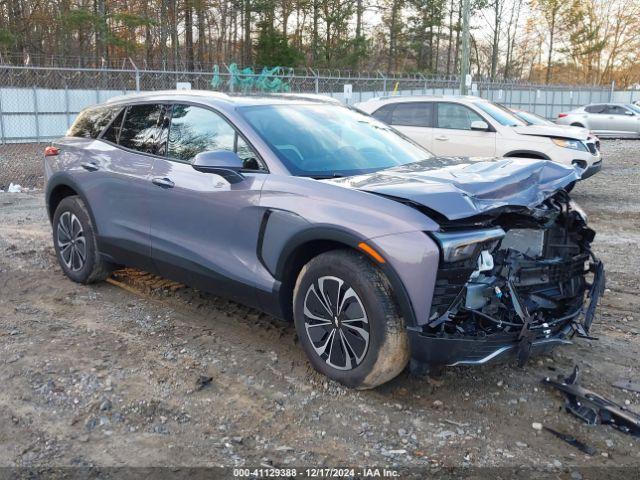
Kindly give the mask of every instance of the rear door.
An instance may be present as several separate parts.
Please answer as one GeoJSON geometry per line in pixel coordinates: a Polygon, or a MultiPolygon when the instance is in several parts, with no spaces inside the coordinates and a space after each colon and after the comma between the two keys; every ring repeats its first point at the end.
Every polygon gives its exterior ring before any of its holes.
{"type": "Polygon", "coordinates": [[[193,286],[250,304],[255,304],[254,291],[251,287],[258,264],[257,253],[257,242],[263,211],[258,208],[261,188],[267,172],[263,162],[248,143],[221,114],[207,107],[187,104],[173,104],[170,121],[166,123],[167,148],[165,158],[156,158],[149,183],[154,188],[150,195],[152,248],[154,261],[161,275],[181,281],[193,286]],[[244,181],[231,184],[219,175],[197,171],[192,166],[193,158],[201,151],[226,150],[236,152],[245,163],[244,181]]]}
{"type": "Polygon", "coordinates": [[[87,186],[86,192],[96,223],[101,251],[119,262],[147,269],[152,269],[150,241],[149,196],[151,190],[149,180],[156,148],[157,137],[162,116],[162,106],[155,104],[125,106],[91,149],[91,157],[86,159],[83,166],[90,181],[82,183],[87,186]]]}
{"type": "Polygon", "coordinates": [[[587,119],[588,121],[588,127],[597,134],[610,134],[614,132],[613,127],[612,118],[607,112],[607,105],[605,104],[588,105],[584,110],[588,113],[587,119]]]}
{"type": "Polygon", "coordinates": [[[403,102],[389,105],[393,107],[387,114],[387,122],[399,131],[428,150],[432,151],[433,135],[433,102],[403,102]]]}
{"type": "Polygon", "coordinates": [[[437,102],[435,112],[435,128],[433,132],[433,146],[431,151],[437,155],[450,156],[495,156],[496,150],[496,133],[492,131],[477,131],[471,130],[471,122],[478,121],[489,123],[476,112],[464,105],[451,102],[437,102]]]}

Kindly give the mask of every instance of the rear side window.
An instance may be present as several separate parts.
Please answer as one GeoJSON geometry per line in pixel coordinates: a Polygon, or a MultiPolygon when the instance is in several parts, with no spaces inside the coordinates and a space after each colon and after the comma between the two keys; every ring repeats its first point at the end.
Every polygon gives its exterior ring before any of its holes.
{"type": "Polygon", "coordinates": [[[111,123],[107,129],[102,136],[101,139],[117,144],[118,142],[121,129],[126,109],[122,108],[116,117],[111,123]]]}
{"type": "Polygon", "coordinates": [[[380,108],[371,115],[376,119],[385,123],[390,124],[391,120],[391,116],[396,106],[395,104],[390,104],[392,105],[387,105],[380,108]]]}
{"type": "Polygon", "coordinates": [[[606,105],[593,105],[585,107],[585,111],[589,113],[603,113],[606,107],[606,105]]]}
{"type": "Polygon", "coordinates": [[[102,131],[116,115],[121,108],[116,106],[110,107],[93,107],[83,110],[76,119],[67,133],[67,136],[86,138],[97,138],[102,131]]]}
{"type": "Polygon", "coordinates": [[[118,143],[123,147],[139,151],[143,153],[153,154],[157,154],[159,140],[162,126],[164,105],[154,104],[145,104],[143,105],[132,105],[127,108],[118,143]]]}
{"type": "Polygon", "coordinates": [[[432,121],[433,103],[429,102],[413,102],[411,103],[400,103],[396,105],[396,107],[391,116],[391,125],[400,126],[432,127],[432,121]]]}

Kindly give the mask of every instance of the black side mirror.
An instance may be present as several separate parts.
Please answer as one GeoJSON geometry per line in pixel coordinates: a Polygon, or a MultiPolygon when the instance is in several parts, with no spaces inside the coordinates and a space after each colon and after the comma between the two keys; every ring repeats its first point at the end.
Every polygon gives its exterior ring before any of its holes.
{"type": "Polygon", "coordinates": [[[202,152],[196,155],[192,163],[192,167],[196,170],[205,173],[211,173],[219,175],[225,178],[230,184],[238,183],[244,180],[244,176],[240,173],[243,168],[243,162],[235,152],[220,150],[208,151],[202,152]]]}

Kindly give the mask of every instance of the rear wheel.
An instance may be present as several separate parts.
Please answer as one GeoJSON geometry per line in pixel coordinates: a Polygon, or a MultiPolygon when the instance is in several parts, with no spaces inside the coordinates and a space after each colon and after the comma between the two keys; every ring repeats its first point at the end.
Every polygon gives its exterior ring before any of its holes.
{"type": "Polygon", "coordinates": [[[409,354],[408,341],[403,319],[399,314],[389,283],[382,271],[360,254],[346,250],[336,250],[319,255],[304,266],[298,277],[294,291],[294,319],[297,332],[304,350],[314,368],[328,377],[348,386],[361,389],[372,388],[392,379],[402,371],[408,362],[409,354]]]}
{"type": "Polygon", "coordinates": [[[53,219],[53,233],[54,247],[60,264],[66,276],[76,282],[87,284],[107,279],[112,270],[112,266],[101,257],[98,252],[94,228],[84,202],[77,196],[70,196],[63,199],[56,208],[53,219]]]}

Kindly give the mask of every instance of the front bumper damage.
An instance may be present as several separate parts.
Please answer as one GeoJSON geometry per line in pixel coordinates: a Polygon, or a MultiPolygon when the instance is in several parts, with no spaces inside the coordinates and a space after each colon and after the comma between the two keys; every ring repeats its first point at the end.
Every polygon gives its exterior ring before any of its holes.
{"type": "Polygon", "coordinates": [[[603,264],[589,249],[595,233],[586,226],[586,220],[578,208],[573,208],[567,195],[562,192],[547,201],[534,212],[503,210],[485,222],[485,226],[504,229],[504,237],[489,247],[485,244],[467,261],[449,265],[441,259],[430,318],[426,324],[408,329],[412,360],[434,366],[477,365],[507,357],[516,357],[522,366],[530,356],[563,344],[570,344],[573,336],[587,337],[596,312],[596,308],[605,286],[605,273],[603,264]],[[487,254],[491,258],[487,265],[487,254]]]}

